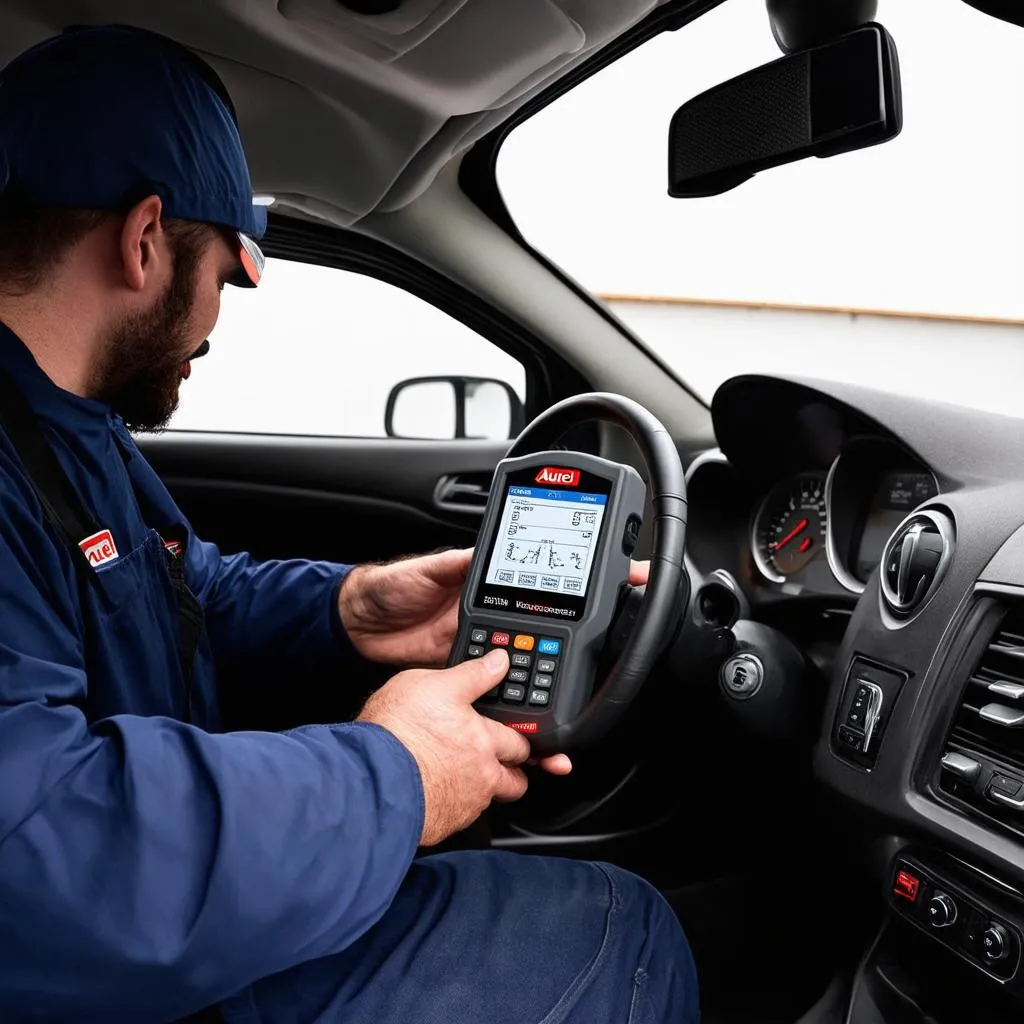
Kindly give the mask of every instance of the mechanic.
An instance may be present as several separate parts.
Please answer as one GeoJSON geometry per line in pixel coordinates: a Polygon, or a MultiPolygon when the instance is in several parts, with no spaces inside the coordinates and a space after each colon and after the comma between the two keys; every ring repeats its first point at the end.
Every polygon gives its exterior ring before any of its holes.
{"type": "MultiPolygon", "coordinates": [[[[489,852],[415,855],[470,824],[494,800],[518,799],[526,789],[527,740],[471,708],[508,670],[504,652],[445,671],[417,667],[398,673],[371,697],[356,722],[275,733],[220,731],[216,670],[257,660],[287,684],[316,668],[344,673],[359,656],[396,666],[444,664],[470,553],[448,552],[373,567],[229,557],[196,537],[128,433],[163,426],[177,405],[179,388],[217,319],[222,284],[259,282],[265,209],[256,205],[230,99],[212,69],[178,44],[132,28],[73,29],[26,52],[0,73],[0,915],[0,1020],[166,1022],[194,1014],[231,1021],[343,1021],[348,1024],[687,1022],[697,1020],[697,986],[691,954],[671,908],[648,883],[614,866],[489,852]]],[[[559,775],[572,767],[559,755],[540,766],[559,775]]]]}

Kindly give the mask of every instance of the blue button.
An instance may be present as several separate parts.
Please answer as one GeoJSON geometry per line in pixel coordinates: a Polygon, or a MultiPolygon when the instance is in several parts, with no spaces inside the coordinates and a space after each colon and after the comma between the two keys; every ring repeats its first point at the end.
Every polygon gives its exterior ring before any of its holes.
{"type": "Polygon", "coordinates": [[[538,643],[538,653],[544,655],[558,656],[560,652],[561,641],[554,639],[540,639],[538,643]]]}

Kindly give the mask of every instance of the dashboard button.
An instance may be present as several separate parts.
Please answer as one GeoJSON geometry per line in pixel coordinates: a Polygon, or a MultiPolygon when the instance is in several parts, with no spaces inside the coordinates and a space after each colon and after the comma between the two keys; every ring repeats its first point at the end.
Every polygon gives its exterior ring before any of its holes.
{"type": "Polygon", "coordinates": [[[500,631],[496,631],[491,634],[490,641],[492,645],[496,646],[507,647],[509,644],[511,639],[509,633],[500,631]]]}
{"type": "Polygon", "coordinates": [[[1022,785],[1021,780],[1009,776],[998,774],[994,774],[990,780],[988,790],[1002,793],[1010,797],[1016,797],[1020,791],[1022,785]]]}
{"type": "Polygon", "coordinates": [[[537,648],[538,654],[542,655],[559,656],[561,648],[561,640],[546,638],[540,639],[537,648]]]}
{"type": "Polygon", "coordinates": [[[968,783],[973,784],[980,774],[981,766],[979,762],[954,751],[944,754],[941,764],[944,770],[968,783]]]}
{"type": "Polygon", "coordinates": [[[956,922],[958,914],[957,905],[950,895],[939,891],[928,901],[927,914],[932,927],[937,928],[948,927],[956,922]]]}
{"type": "Polygon", "coordinates": [[[482,644],[486,643],[487,637],[487,631],[484,629],[476,628],[471,631],[470,639],[473,644],[482,644]]]}
{"type": "Polygon", "coordinates": [[[913,903],[917,900],[920,887],[920,878],[905,870],[898,870],[893,889],[894,894],[913,903]]]}
{"type": "Polygon", "coordinates": [[[1008,955],[1010,942],[1006,929],[999,923],[991,922],[982,935],[981,944],[984,956],[987,961],[995,963],[1003,959],[1008,955]]]}
{"type": "Polygon", "coordinates": [[[864,737],[864,733],[844,725],[839,727],[837,734],[840,741],[843,745],[854,750],[861,750],[863,745],[864,737]]]}
{"type": "Polygon", "coordinates": [[[467,649],[467,656],[470,658],[477,658],[482,656],[485,652],[485,648],[477,644],[470,644],[467,649]]]}

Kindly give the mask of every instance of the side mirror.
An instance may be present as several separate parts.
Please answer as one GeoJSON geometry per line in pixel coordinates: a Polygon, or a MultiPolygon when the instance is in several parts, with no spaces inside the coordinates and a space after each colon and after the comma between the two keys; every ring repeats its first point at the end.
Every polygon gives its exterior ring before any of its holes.
{"type": "Polygon", "coordinates": [[[525,410],[516,392],[505,382],[492,378],[461,377],[426,377],[409,379],[394,385],[388,397],[385,413],[385,433],[390,437],[445,440],[474,438],[504,440],[517,436],[525,424],[525,410]]]}
{"type": "Polygon", "coordinates": [[[798,51],[710,89],[677,109],[669,129],[669,195],[678,198],[704,197],[728,191],[765,169],[811,157],[826,157],[883,143],[898,135],[902,127],[902,102],[898,60],[894,40],[882,26],[870,23],[825,45],[798,51]]]}

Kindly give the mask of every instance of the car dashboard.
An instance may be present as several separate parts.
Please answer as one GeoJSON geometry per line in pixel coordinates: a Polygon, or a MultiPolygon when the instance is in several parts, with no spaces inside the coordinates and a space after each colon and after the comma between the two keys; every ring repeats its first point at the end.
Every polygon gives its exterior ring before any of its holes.
{"type": "Polygon", "coordinates": [[[749,618],[774,625],[799,641],[822,669],[824,714],[813,744],[813,772],[823,791],[853,809],[871,843],[894,922],[937,940],[983,982],[1024,997],[1024,421],[854,386],[749,375],[721,386],[711,406],[719,448],[702,453],[690,464],[688,556],[696,578],[723,571],[733,578],[749,604],[749,618]]]}
{"type": "MultiPolygon", "coordinates": [[[[746,418],[727,455],[722,449],[705,452],[692,462],[687,473],[691,510],[688,551],[693,563],[704,573],[723,568],[734,574],[755,604],[784,596],[846,599],[862,594],[881,559],[886,542],[910,512],[940,495],[942,485],[936,472],[901,440],[881,426],[825,401],[823,396],[793,412],[789,434],[776,447],[763,441],[766,430],[778,430],[774,420],[785,415],[785,409],[766,410],[764,423],[752,423],[746,418]]],[[[729,436],[733,413],[722,411],[721,435],[729,436]]]]}

